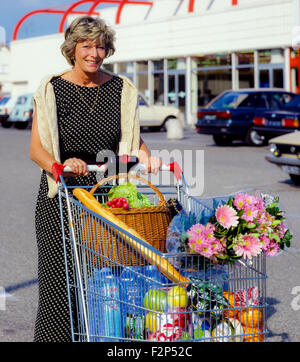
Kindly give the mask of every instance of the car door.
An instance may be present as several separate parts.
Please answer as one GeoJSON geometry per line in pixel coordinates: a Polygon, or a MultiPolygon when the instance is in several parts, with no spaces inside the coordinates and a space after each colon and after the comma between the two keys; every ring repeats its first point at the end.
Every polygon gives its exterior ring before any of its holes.
{"type": "Polygon", "coordinates": [[[146,99],[140,94],[138,96],[139,112],[140,122],[140,126],[155,126],[160,124],[160,122],[156,114],[155,113],[155,107],[150,106],[146,99]]]}
{"type": "Polygon", "coordinates": [[[236,133],[240,134],[242,137],[246,137],[247,132],[253,121],[253,120],[259,100],[258,94],[255,92],[248,94],[248,97],[243,100],[238,106],[235,113],[236,113],[235,117],[235,123],[236,133]]]}

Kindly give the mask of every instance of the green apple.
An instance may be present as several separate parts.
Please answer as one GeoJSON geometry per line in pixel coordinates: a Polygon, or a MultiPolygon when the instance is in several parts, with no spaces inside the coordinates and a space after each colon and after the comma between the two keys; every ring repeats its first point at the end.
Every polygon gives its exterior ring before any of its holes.
{"type": "Polygon", "coordinates": [[[167,294],[164,290],[158,289],[151,289],[145,294],[143,302],[144,303],[144,307],[149,310],[160,311],[166,311],[167,307],[167,294]]]}

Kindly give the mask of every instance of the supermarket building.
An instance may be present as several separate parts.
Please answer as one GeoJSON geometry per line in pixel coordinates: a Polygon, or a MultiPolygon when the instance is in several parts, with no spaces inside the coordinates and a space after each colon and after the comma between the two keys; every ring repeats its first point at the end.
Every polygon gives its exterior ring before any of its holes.
{"type": "Polygon", "coordinates": [[[27,17],[22,18],[15,28],[14,37],[10,44],[10,61],[9,68],[10,90],[13,95],[34,92],[43,76],[69,68],[60,52],[65,24],[79,14],[74,14],[76,8],[86,3],[90,9],[85,11],[102,18],[116,31],[116,53],[105,61],[104,67],[115,72],[128,76],[147,97],[152,104],[158,102],[168,105],[172,104],[179,107],[185,112],[187,123],[193,125],[196,120],[197,108],[204,105],[214,96],[227,89],[235,89],[265,87],[279,87],[299,93],[300,64],[297,47],[300,43],[300,0],[163,0],[143,1],[121,0],[104,1],[98,0],[90,1],[86,0],[75,3],[69,9],[70,14],[65,12],[58,32],[50,35],[18,40],[18,31],[27,17]],[[111,7],[102,7],[103,3],[111,3],[111,7]]]}

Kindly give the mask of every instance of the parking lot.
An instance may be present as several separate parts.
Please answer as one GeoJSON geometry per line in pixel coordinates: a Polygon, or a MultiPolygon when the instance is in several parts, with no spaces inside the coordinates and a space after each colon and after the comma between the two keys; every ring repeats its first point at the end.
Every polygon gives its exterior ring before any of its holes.
{"type": "MultiPolygon", "coordinates": [[[[203,176],[203,184],[198,180],[198,196],[205,197],[230,194],[241,190],[258,191],[280,196],[281,209],[286,210],[287,223],[294,235],[291,248],[276,257],[267,259],[267,301],[269,305],[267,319],[270,336],[269,341],[300,341],[300,302],[296,299],[299,292],[300,278],[299,258],[300,254],[300,217],[299,204],[300,188],[293,185],[288,176],[276,167],[266,162],[264,158],[268,152],[268,147],[250,147],[239,141],[228,147],[215,146],[210,136],[197,134],[193,129],[187,129],[182,140],[167,141],[165,132],[153,133],[143,131],[142,136],[147,144],[154,152],[167,158],[169,153],[185,155],[183,169],[186,174],[188,181],[203,176]]],[[[40,176],[39,168],[29,160],[30,130],[5,129],[0,127],[0,153],[1,157],[0,190],[1,199],[0,218],[0,238],[1,242],[0,265],[0,285],[6,292],[5,305],[0,308],[0,341],[32,341],[37,302],[37,252],[34,227],[34,211],[40,176]]]]}

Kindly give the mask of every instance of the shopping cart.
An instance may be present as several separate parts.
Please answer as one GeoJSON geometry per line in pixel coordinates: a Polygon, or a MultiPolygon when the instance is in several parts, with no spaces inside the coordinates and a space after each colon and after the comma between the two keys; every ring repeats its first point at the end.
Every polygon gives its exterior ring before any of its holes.
{"type": "MultiPolygon", "coordinates": [[[[263,253],[250,261],[240,260],[232,265],[215,264],[202,256],[183,252],[170,253],[158,250],[136,232],[102,207],[99,215],[97,204],[107,202],[107,190],[113,186],[107,185],[95,191],[91,197],[92,202],[88,207],[74,195],[74,187],[68,187],[59,171],[58,176],[59,195],[71,324],[73,341],[115,342],[124,341],[149,341],[254,342],[265,341],[267,333],[266,316],[266,261],[263,253]],[[64,224],[63,207],[67,207],[69,228],[64,224]],[[67,257],[67,246],[71,246],[72,260],[67,257]],[[124,252],[134,255],[134,258],[125,257],[124,252]]],[[[177,163],[161,167],[175,173],[177,181],[172,185],[156,185],[166,201],[175,197],[186,211],[197,215],[203,206],[204,199],[198,199],[189,195],[187,184],[177,163]]],[[[157,194],[143,184],[137,184],[138,190],[147,195],[152,202],[157,203],[157,194]]],[[[86,188],[87,199],[94,185],[86,188]]],[[[89,171],[99,170],[98,166],[89,166],[89,171]]]]}

